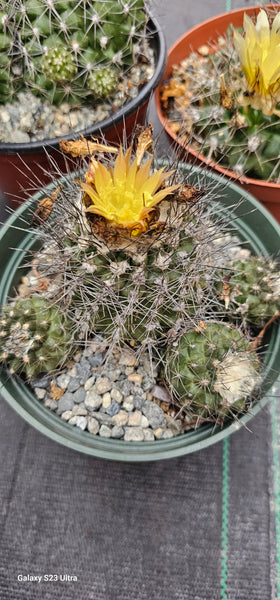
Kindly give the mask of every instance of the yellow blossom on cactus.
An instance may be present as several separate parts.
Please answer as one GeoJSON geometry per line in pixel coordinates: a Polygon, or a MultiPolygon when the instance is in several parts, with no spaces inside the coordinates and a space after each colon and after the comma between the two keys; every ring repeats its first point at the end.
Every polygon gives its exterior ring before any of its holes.
{"type": "Polygon", "coordinates": [[[280,95],[280,11],[275,17],[270,28],[268,15],[262,8],[259,13],[255,25],[249,16],[245,12],[243,25],[245,36],[244,38],[237,30],[234,30],[234,43],[245,75],[249,86],[249,91],[255,93],[263,98],[277,94],[280,95]]]}
{"type": "Polygon", "coordinates": [[[150,174],[152,158],[142,165],[137,164],[137,157],[131,163],[131,146],[124,154],[121,146],[113,166],[105,166],[101,161],[93,159],[86,177],[87,183],[80,182],[81,186],[92,203],[87,207],[86,211],[101,216],[118,227],[134,230],[138,233],[147,229],[147,217],[159,202],[180,186],[174,185],[160,189],[166,178],[170,176],[172,172],[164,172],[164,167],[150,174]]]}

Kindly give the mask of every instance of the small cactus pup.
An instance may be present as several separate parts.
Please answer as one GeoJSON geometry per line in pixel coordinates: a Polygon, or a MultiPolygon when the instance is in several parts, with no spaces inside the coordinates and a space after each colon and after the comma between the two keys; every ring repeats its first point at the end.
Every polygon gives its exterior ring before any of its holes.
{"type": "Polygon", "coordinates": [[[260,367],[256,352],[251,349],[251,344],[248,338],[236,327],[227,323],[226,322],[201,322],[196,328],[182,334],[176,342],[169,349],[167,353],[165,372],[167,380],[173,392],[175,401],[186,416],[186,424],[200,424],[206,421],[215,422],[222,424],[226,417],[247,411],[261,383],[260,367]]]}
{"type": "Polygon", "coordinates": [[[194,151],[202,154],[211,163],[217,163],[233,172],[239,177],[245,175],[252,178],[278,183],[280,179],[280,162],[279,158],[280,136],[280,80],[279,73],[280,35],[279,30],[280,14],[276,9],[261,9],[254,21],[244,12],[243,31],[229,27],[226,35],[213,44],[204,45],[187,57],[178,65],[174,65],[171,78],[163,87],[161,96],[162,108],[168,119],[169,126],[185,145],[190,144],[194,151]]]}
{"type": "Polygon", "coordinates": [[[241,320],[247,324],[257,328],[261,328],[272,318],[280,313],[280,276],[279,263],[275,260],[258,256],[251,256],[243,260],[234,261],[232,264],[232,271],[229,277],[225,276],[223,287],[223,292],[221,299],[225,300],[230,319],[237,320],[241,320]]]}
{"type": "Polygon", "coordinates": [[[6,362],[11,373],[23,374],[29,379],[33,378],[41,373],[53,371],[68,360],[74,348],[71,323],[60,308],[53,304],[43,297],[38,295],[33,295],[28,298],[19,298],[3,307],[0,323],[1,324],[0,339],[1,346],[0,355],[1,362],[6,362]]]}
{"type": "MultiPolygon", "coordinates": [[[[0,0],[0,105],[22,100],[21,92],[29,92],[58,107],[64,103],[72,104],[77,107],[84,104],[91,108],[108,103],[108,109],[114,110],[136,94],[135,87],[140,87],[152,76],[154,59],[147,28],[148,10],[146,0],[106,0],[102,1],[86,0],[0,0]],[[136,64],[139,72],[139,80],[136,84],[136,64]],[[145,63],[151,70],[146,70],[145,63]]],[[[101,110],[99,121],[106,118],[101,110]]]]}

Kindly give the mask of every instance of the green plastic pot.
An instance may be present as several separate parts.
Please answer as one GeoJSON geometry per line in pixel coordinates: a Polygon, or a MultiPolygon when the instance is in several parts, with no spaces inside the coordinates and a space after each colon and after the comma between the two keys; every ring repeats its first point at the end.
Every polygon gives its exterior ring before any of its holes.
{"type": "MultiPolygon", "coordinates": [[[[250,413],[241,416],[238,422],[227,422],[222,429],[212,424],[207,424],[174,438],[149,442],[126,442],[122,440],[104,439],[81,430],[77,427],[68,424],[37,400],[29,388],[18,377],[10,376],[3,367],[0,375],[2,396],[15,411],[31,425],[50,438],[74,450],[105,459],[133,462],[153,461],[176,457],[194,452],[207,447],[225,438],[249,421],[268,401],[272,394],[272,388],[276,381],[280,362],[280,330],[275,324],[270,331],[267,346],[263,389],[265,394],[253,407],[250,413]]],[[[215,191],[217,210],[231,214],[232,226],[242,241],[247,242],[247,246],[256,254],[268,255],[278,253],[280,245],[280,226],[263,206],[249,194],[230,182],[226,184],[222,178],[198,167],[185,164],[180,166],[188,177],[188,182],[195,184],[198,179],[207,187],[213,186],[215,191]]],[[[19,281],[23,273],[21,266],[28,251],[36,245],[36,234],[27,227],[33,208],[41,198],[52,191],[53,183],[44,190],[44,194],[38,193],[19,208],[9,219],[0,232],[1,265],[0,304],[4,303],[19,281]]]]}

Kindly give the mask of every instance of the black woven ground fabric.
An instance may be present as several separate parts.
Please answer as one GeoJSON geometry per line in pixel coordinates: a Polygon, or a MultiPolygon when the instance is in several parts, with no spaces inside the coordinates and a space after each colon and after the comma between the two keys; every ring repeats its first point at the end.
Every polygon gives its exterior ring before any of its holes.
{"type": "Polygon", "coordinates": [[[276,588],[275,548],[274,497],[271,487],[271,418],[269,409],[264,409],[250,424],[250,432],[244,428],[231,436],[228,445],[228,515],[225,523],[225,466],[224,461],[225,441],[205,450],[182,458],[146,464],[126,464],[95,459],[67,449],[46,438],[25,423],[2,400],[0,429],[1,465],[1,532],[0,597],[4,600],[31,599],[132,600],[212,600],[220,598],[266,600],[278,597],[272,593],[276,588]],[[42,582],[20,581],[22,576],[42,576],[42,582]],[[66,581],[44,581],[44,576],[68,577],[66,581]],[[72,575],[78,581],[68,581],[72,575]]]}
{"type": "MultiPolygon", "coordinates": [[[[0,398],[0,447],[1,465],[0,488],[1,515],[0,568],[0,600],[280,600],[280,475],[279,471],[280,425],[279,388],[273,391],[271,403],[252,420],[229,438],[205,450],[178,459],[140,464],[127,464],[96,459],[70,450],[48,439],[26,423],[0,398]],[[38,578],[30,582],[23,578],[38,578]]],[[[154,13],[162,24],[169,46],[191,26],[211,16],[243,4],[224,0],[199,0],[195,4],[183,0],[154,0],[154,13]]],[[[151,109],[151,119],[157,128],[155,112],[151,109]]]]}

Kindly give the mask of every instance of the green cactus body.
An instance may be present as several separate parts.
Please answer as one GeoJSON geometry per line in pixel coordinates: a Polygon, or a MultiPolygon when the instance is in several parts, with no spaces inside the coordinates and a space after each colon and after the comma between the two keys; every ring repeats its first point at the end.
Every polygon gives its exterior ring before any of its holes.
{"type": "Polygon", "coordinates": [[[252,256],[244,261],[239,261],[232,264],[234,273],[230,281],[230,286],[231,290],[229,310],[231,317],[242,317],[249,323],[257,327],[262,327],[271,317],[280,312],[280,278],[279,265],[275,262],[271,260],[269,261],[264,258],[252,256]]]}
{"type": "Polygon", "coordinates": [[[167,378],[173,390],[175,399],[191,418],[197,416],[207,420],[222,419],[233,411],[244,411],[246,407],[246,400],[260,384],[258,361],[255,353],[250,350],[250,342],[237,328],[222,322],[213,322],[183,334],[176,345],[171,346],[167,354],[166,369],[167,378]]]}
{"type": "Polygon", "coordinates": [[[145,36],[145,27],[146,17],[145,0],[128,0],[124,2],[120,0],[97,2],[90,0],[76,1],[70,0],[31,0],[15,2],[0,0],[0,66],[6,66],[5,79],[0,78],[0,102],[5,102],[12,97],[16,98],[18,91],[25,87],[57,104],[73,96],[73,102],[78,103],[99,97],[108,97],[116,87],[119,75],[129,64],[133,64],[133,43],[145,36]],[[13,83],[16,78],[17,86],[13,83]]]}
{"type": "Polygon", "coordinates": [[[42,297],[34,295],[29,298],[16,300],[15,304],[7,305],[3,308],[1,319],[1,360],[6,361],[11,372],[24,373],[28,379],[36,376],[40,373],[54,370],[68,359],[73,350],[71,328],[71,323],[60,309],[42,297]]]}
{"type": "Polygon", "coordinates": [[[67,48],[59,47],[55,47],[47,50],[42,59],[42,69],[45,76],[55,83],[56,82],[65,83],[63,82],[71,81],[75,75],[77,71],[77,67],[74,63],[74,57],[69,54],[67,48]]]}

